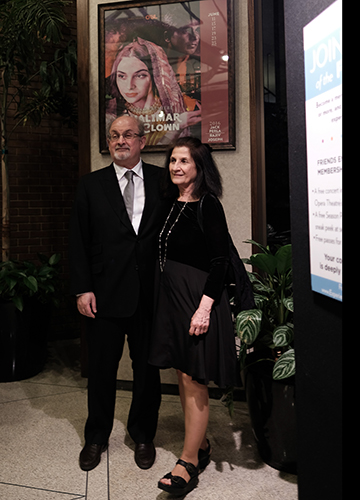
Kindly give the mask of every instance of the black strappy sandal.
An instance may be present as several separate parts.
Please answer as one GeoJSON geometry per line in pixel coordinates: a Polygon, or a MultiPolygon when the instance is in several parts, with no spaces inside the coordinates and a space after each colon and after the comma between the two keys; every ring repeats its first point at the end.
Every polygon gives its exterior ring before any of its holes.
{"type": "Polygon", "coordinates": [[[198,464],[199,472],[205,471],[204,470],[210,462],[211,451],[211,446],[209,440],[207,439],[208,446],[207,446],[206,450],[199,449],[198,454],[199,463],[198,464]]]}
{"type": "Polygon", "coordinates": [[[184,460],[180,459],[176,463],[184,467],[190,476],[188,483],[185,479],[179,476],[175,476],[170,473],[166,474],[162,479],[170,479],[171,483],[170,485],[162,483],[160,480],[158,483],[158,487],[163,490],[173,495],[178,496],[184,495],[188,493],[194,489],[197,485],[199,480],[198,478],[199,470],[198,466],[196,467],[191,463],[183,461],[184,460]]]}

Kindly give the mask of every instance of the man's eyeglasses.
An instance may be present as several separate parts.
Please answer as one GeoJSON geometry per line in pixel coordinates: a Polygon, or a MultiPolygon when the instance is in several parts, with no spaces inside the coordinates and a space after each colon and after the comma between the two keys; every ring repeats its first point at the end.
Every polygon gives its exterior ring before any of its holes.
{"type": "Polygon", "coordinates": [[[122,134],[118,134],[114,133],[110,134],[108,137],[111,142],[114,142],[118,140],[122,136],[126,141],[130,141],[134,139],[136,136],[141,137],[139,136],[141,135],[131,131],[127,131],[122,134]]]}

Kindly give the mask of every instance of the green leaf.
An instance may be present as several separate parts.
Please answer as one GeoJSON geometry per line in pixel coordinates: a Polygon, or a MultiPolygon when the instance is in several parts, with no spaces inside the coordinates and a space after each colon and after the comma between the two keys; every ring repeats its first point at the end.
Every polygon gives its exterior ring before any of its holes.
{"type": "Polygon", "coordinates": [[[283,303],[286,308],[287,309],[291,312],[294,312],[293,299],[293,297],[283,298],[283,303]]]}
{"type": "Polygon", "coordinates": [[[10,277],[6,277],[5,280],[9,288],[9,292],[10,291],[16,286],[17,282],[17,280],[10,277]]]}
{"type": "Polygon", "coordinates": [[[266,254],[270,253],[270,252],[268,248],[255,241],[251,239],[248,239],[244,241],[244,243],[248,243],[257,246],[259,248],[266,254]]]}
{"type": "Polygon", "coordinates": [[[12,299],[13,303],[14,303],[18,310],[22,311],[24,306],[22,297],[18,296],[14,296],[12,299]]]}
{"type": "Polygon", "coordinates": [[[242,311],[237,315],[236,320],[236,331],[241,340],[247,344],[252,344],[256,339],[260,331],[261,324],[262,318],[262,311],[257,309],[248,310],[242,311]]]}
{"type": "Polygon", "coordinates": [[[295,354],[294,349],[290,349],[281,355],[274,365],[273,372],[273,380],[279,380],[287,378],[295,374],[295,354]]]}
{"type": "Polygon", "coordinates": [[[45,265],[39,270],[38,276],[41,277],[45,277],[49,275],[53,272],[53,268],[49,266],[45,265]]]}
{"type": "Polygon", "coordinates": [[[292,265],[292,248],[291,244],[288,244],[283,246],[279,248],[275,255],[275,256],[277,263],[277,269],[280,274],[285,273],[291,269],[292,265]]]}
{"type": "Polygon", "coordinates": [[[38,284],[36,279],[34,276],[31,276],[24,278],[24,283],[28,288],[34,292],[37,292],[38,288],[38,284]]]}
{"type": "Polygon", "coordinates": [[[260,254],[255,254],[250,257],[250,258],[252,265],[266,272],[270,275],[273,276],[275,273],[277,265],[277,260],[274,255],[273,255],[269,253],[267,254],[262,253],[260,254]]]}
{"type": "Polygon", "coordinates": [[[60,260],[61,259],[61,255],[60,253],[56,253],[51,256],[49,260],[49,265],[53,266],[57,264],[60,260]]]}
{"type": "Polygon", "coordinates": [[[260,293],[261,294],[265,294],[267,295],[273,293],[273,289],[261,282],[262,281],[256,280],[258,281],[252,281],[253,288],[254,292],[260,293]]]}
{"type": "Polygon", "coordinates": [[[241,342],[240,348],[238,354],[239,363],[240,367],[240,371],[244,369],[246,360],[248,346],[243,342],[242,344],[241,342]]]}
{"type": "Polygon", "coordinates": [[[47,75],[47,61],[42,61],[40,65],[39,71],[40,75],[40,76],[43,80],[47,75]]]}
{"type": "Polygon", "coordinates": [[[264,310],[268,303],[268,301],[267,297],[264,297],[255,293],[254,292],[254,297],[256,308],[262,311],[264,310]]]}
{"type": "Polygon", "coordinates": [[[293,330],[287,325],[282,325],[275,328],[273,334],[273,341],[275,346],[278,347],[284,347],[288,345],[292,342],[294,337],[293,332],[293,330]]]}

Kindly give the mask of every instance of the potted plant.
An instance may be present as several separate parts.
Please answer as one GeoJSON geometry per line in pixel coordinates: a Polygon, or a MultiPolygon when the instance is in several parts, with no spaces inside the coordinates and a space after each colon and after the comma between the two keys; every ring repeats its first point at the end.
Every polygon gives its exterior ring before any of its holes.
{"type": "Polygon", "coordinates": [[[46,359],[47,347],[47,332],[52,306],[58,306],[60,302],[60,271],[59,266],[60,254],[54,254],[49,259],[43,255],[39,254],[39,264],[28,261],[17,261],[11,260],[0,263],[0,378],[1,382],[25,379],[35,375],[43,368],[46,359]]]}
{"type": "Polygon", "coordinates": [[[245,241],[256,246],[262,251],[253,255],[248,259],[243,259],[243,263],[252,265],[256,270],[248,273],[253,287],[256,309],[242,311],[235,317],[236,332],[240,340],[239,360],[253,429],[260,453],[264,461],[275,468],[289,472],[296,473],[296,449],[295,388],[294,383],[295,363],[293,319],[292,260],[292,249],[291,244],[278,247],[274,251],[252,240],[245,241]]]}

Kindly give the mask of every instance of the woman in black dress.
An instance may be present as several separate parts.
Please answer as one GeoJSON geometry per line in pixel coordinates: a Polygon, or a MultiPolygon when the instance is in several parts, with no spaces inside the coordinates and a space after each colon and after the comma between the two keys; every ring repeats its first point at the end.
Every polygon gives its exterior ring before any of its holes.
{"type": "Polygon", "coordinates": [[[206,435],[209,413],[209,400],[207,384],[213,380],[220,388],[236,383],[236,359],[235,340],[229,301],[225,285],[229,259],[228,229],[224,212],[218,197],[222,194],[221,178],[208,146],[193,137],[185,137],[178,140],[168,153],[166,167],[166,193],[173,202],[159,236],[159,260],[156,296],[154,330],[150,358],[150,363],[161,368],[173,367],[177,370],[180,396],[185,419],[185,437],[183,451],[172,472],[164,476],[158,483],[158,487],[173,494],[182,495],[190,491],[197,485],[199,472],[205,468],[210,460],[211,447],[206,435]]]}

